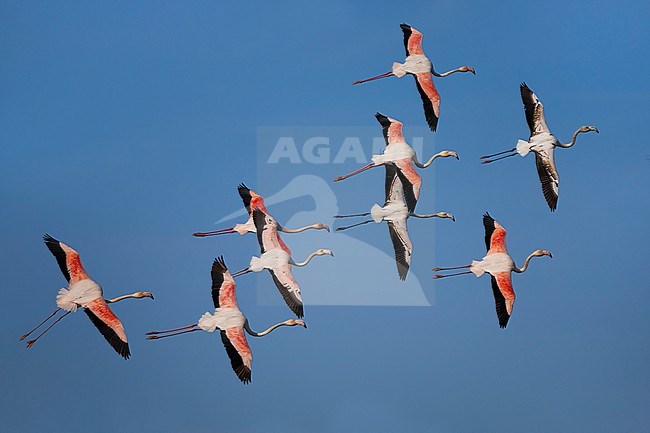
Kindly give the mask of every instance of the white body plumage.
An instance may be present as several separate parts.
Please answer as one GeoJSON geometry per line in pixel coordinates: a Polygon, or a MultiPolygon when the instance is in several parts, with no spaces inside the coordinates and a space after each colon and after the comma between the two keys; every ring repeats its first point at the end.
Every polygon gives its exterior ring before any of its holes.
{"type": "Polygon", "coordinates": [[[383,163],[398,161],[404,159],[411,159],[416,154],[412,148],[408,143],[404,142],[391,143],[391,144],[387,146],[383,154],[379,155],[372,155],[372,162],[376,165],[385,164],[383,163]]]}
{"type": "Polygon", "coordinates": [[[480,261],[473,260],[469,270],[478,277],[482,276],[486,272],[492,275],[499,273],[512,271],[515,267],[514,262],[507,253],[495,253],[487,255],[480,261]]]}
{"type": "Polygon", "coordinates": [[[403,202],[396,202],[390,201],[383,207],[377,204],[372,207],[370,212],[374,222],[379,223],[383,221],[395,221],[399,220],[403,221],[407,218],[409,213],[406,204],[403,202]]]}
{"type": "Polygon", "coordinates": [[[397,77],[400,78],[408,73],[414,74],[431,72],[432,64],[426,56],[421,54],[415,55],[410,55],[406,58],[404,63],[394,62],[392,69],[392,73],[397,77]]]}
{"type": "Polygon", "coordinates": [[[527,155],[530,151],[542,154],[547,154],[554,149],[557,139],[551,133],[545,132],[544,132],[531,136],[530,141],[518,140],[516,148],[517,152],[523,157],[527,155]]]}
{"type": "Polygon", "coordinates": [[[214,314],[207,312],[201,316],[198,322],[198,326],[203,330],[207,332],[213,332],[218,329],[223,330],[235,327],[242,328],[246,320],[246,319],[242,312],[237,308],[216,308],[214,314]]]}
{"type": "Polygon", "coordinates": [[[249,269],[254,272],[258,272],[264,269],[273,269],[290,262],[290,255],[280,248],[274,248],[267,251],[259,257],[251,257],[249,269]]]}
{"type": "Polygon", "coordinates": [[[102,297],[102,290],[100,286],[92,280],[87,278],[70,285],[69,289],[61,288],[57,295],[56,302],[58,307],[67,311],[75,312],[79,306],[84,306],[96,299],[102,297]]]}

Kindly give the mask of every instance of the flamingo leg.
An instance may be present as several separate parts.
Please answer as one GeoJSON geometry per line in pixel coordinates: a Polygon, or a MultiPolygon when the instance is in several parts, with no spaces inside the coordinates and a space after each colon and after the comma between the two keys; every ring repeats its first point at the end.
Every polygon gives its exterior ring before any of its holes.
{"type": "Polygon", "coordinates": [[[433,278],[435,279],[439,279],[443,278],[456,276],[461,275],[470,274],[473,272],[469,271],[465,271],[467,272],[462,272],[445,275],[436,274],[433,278]]]}
{"type": "Polygon", "coordinates": [[[249,267],[244,269],[240,270],[236,272],[233,274],[232,275],[233,278],[243,275],[248,274],[246,273],[252,272],[249,267]]]}
{"type": "Polygon", "coordinates": [[[485,159],[500,155],[502,154],[509,153],[516,151],[516,147],[513,148],[505,151],[495,153],[493,154],[482,156],[481,155],[480,159],[485,159]]]}
{"type": "Polygon", "coordinates": [[[380,79],[389,77],[393,75],[393,74],[392,70],[383,74],[369,78],[361,80],[354,81],[352,84],[354,85],[363,83],[380,79]]]}
{"type": "Polygon", "coordinates": [[[337,231],[341,231],[358,226],[373,222],[375,220],[369,219],[371,220],[366,220],[352,225],[340,227],[335,230],[337,231]]]}
{"type": "Polygon", "coordinates": [[[217,235],[235,233],[235,231],[233,227],[229,228],[227,228],[213,231],[203,232],[197,232],[193,233],[194,238],[195,237],[205,237],[217,235]]]}
{"type": "Polygon", "coordinates": [[[444,271],[448,270],[463,269],[468,268],[472,265],[462,265],[464,266],[448,267],[437,267],[433,268],[433,271],[444,271]]]}
{"type": "Polygon", "coordinates": [[[179,335],[185,334],[197,331],[201,331],[201,329],[199,328],[194,328],[196,329],[192,329],[179,332],[160,336],[158,335],[148,335],[146,339],[149,340],[153,340],[176,336],[179,335]]]}
{"type": "Polygon", "coordinates": [[[27,348],[28,348],[32,347],[35,342],[40,338],[48,331],[57,323],[69,314],[71,313],[71,311],[67,311],[66,313],[58,318],[40,334],[34,339],[27,342],[27,348]]]}
{"type": "Polygon", "coordinates": [[[356,217],[367,216],[371,214],[368,212],[366,213],[353,214],[345,215],[336,215],[332,217],[334,218],[343,218],[356,217]]]}
{"type": "Polygon", "coordinates": [[[340,176],[334,179],[334,182],[337,182],[343,180],[360,173],[372,168],[376,166],[374,163],[371,163],[365,166],[346,175],[340,176]]]}
{"type": "Polygon", "coordinates": [[[30,335],[39,328],[51,318],[59,311],[62,309],[58,308],[55,310],[41,322],[33,329],[27,333],[22,335],[20,338],[20,341],[24,340],[24,339],[30,335]]]}
{"type": "Polygon", "coordinates": [[[500,160],[510,157],[518,155],[518,153],[513,153],[509,155],[508,155],[493,159],[487,159],[483,161],[482,160],[482,164],[486,164],[494,162],[500,160]]]}
{"type": "Polygon", "coordinates": [[[195,327],[199,325],[195,323],[196,324],[191,324],[189,325],[171,329],[160,331],[151,331],[146,333],[145,335],[153,335],[157,334],[173,332],[195,327]]]}

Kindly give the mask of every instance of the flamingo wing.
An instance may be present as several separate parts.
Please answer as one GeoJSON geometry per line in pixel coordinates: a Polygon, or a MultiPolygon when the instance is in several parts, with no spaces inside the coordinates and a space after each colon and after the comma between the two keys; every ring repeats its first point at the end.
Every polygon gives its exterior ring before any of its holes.
{"type": "Polygon", "coordinates": [[[46,245],[55,258],[64,276],[69,283],[73,284],[89,277],[81,264],[80,257],[77,251],[47,234],[45,234],[43,238],[46,245]]]}
{"type": "Polygon", "coordinates": [[[402,183],[398,175],[398,170],[394,164],[384,164],[386,173],[385,182],[385,203],[394,202],[404,202],[404,191],[402,183]]]}
{"type": "Polygon", "coordinates": [[[555,167],[553,147],[547,151],[535,152],[536,166],[539,179],[541,183],[542,191],[546,201],[551,211],[556,211],[559,192],[559,176],[555,167]]]}
{"type": "Polygon", "coordinates": [[[423,54],[422,46],[421,45],[422,35],[419,31],[412,27],[404,23],[400,25],[403,32],[404,38],[404,44],[405,48],[406,56],[412,55],[423,54]]]}
{"type": "Polygon", "coordinates": [[[250,190],[245,184],[241,183],[238,187],[238,192],[242,200],[248,214],[251,215],[251,210],[250,205],[252,197],[251,194],[250,190]]]}
{"type": "Polygon", "coordinates": [[[220,331],[222,342],[230,359],[232,368],[242,383],[246,384],[251,382],[252,354],[251,350],[247,342],[243,329],[234,327],[220,331]]]}
{"type": "Polygon", "coordinates": [[[432,75],[428,72],[414,74],[416,85],[421,97],[425,114],[426,121],[432,132],[436,132],[440,110],[440,96],[433,82],[432,75]]]}
{"type": "Polygon", "coordinates": [[[404,194],[404,198],[407,205],[408,210],[410,213],[414,212],[419,196],[422,180],[421,178],[414,168],[411,160],[398,160],[394,163],[397,169],[397,174],[401,182],[404,194]]]}
{"type": "Polygon", "coordinates": [[[268,269],[271,275],[275,284],[287,305],[294,313],[299,318],[304,317],[304,310],[300,287],[292,275],[290,266],[288,263],[275,269],[268,269]]]}
{"type": "Polygon", "coordinates": [[[262,255],[265,251],[264,238],[264,230],[266,226],[266,215],[261,210],[257,209],[253,209],[253,221],[255,225],[258,242],[262,255]]]}
{"type": "Polygon", "coordinates": [[[214,305],[215,308],[238,308],[235,289],[236,284],[225,263],[223,256],[221,256],[214,260],[211,271],[212,281],[212,290],[211,292],[214,305]]]}
{"type": "Polygon", "coordinates": [[[520,91],[525,110],[526,118],[530,131],[530,137],[544,132],[551,133],[545,121],[544,109],[542,103],[527,85],[525,82],[520,85],[520,91]]]}
{"type": "Polygon", "coordinates": [[[126,359],[130,358],[130,352],[124,328],[121,322],[109,307],[106,301],[100,297],[90,302],[84,307],[84,311],[91,321],[117,353],[126,359]]]}
{"type": "Polygon", "coordinates": [[[403,127],[403,123],[395,119],[386,116],[378,112],[374,115],[382,127],[382,131],[385,141],[386,147],[392,143],[401,142],[405,142],[403,135],[402,129],[403,127]]]}
{"type": "Polygon", "coordinates": [[[496,276],[491,276],[491,280],[497,315],[500,327],[505,329],[512,313],[515,299],[515,294],[512,285],[510,272],[497,273],[496,276]]]}
{"type": "Polygon", "coordinates": [[[405,280],[407,276],[410,266],[413,247],[408,232],[406,224],[406,220],[402,221],[389,221],[388,225],[390,237],[393,245],[398,274],[401,280],[405,280]]]}
{"type": "Polygon", "coordinates": [[[486,212],[483,216],[483,222],[485,230],[485,242],[488,255],[496,253],[507,253],[506,244],[505,245],[506,232],[504,228],[486,212]]]}

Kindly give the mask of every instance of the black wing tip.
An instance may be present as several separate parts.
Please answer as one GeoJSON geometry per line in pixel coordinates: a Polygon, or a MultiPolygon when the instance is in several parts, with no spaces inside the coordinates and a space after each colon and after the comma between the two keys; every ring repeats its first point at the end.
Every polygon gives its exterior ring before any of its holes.
{"type": "Polygon", "coordinates": [[[59,243],[59,241],[47,233],[46,232],[43,236],[43,239],[46,244],[53,243],[59,243]]]}
{"type": "Polygon", "coordinates": [[[246,192],[250,191],[250,187],[249,189],[243,182],[239,184],[238,187],[237,187],[241,194],[241,191],[246,191],[246,192]]]}
{"type": "Polygon", "coordinates": [[[242,365],[242,366],[236,369],[235,372],[240,381],[244,384],[248,384],[251,383],[252,379],[251,378],[252,372],[250,368],[244,365],[242,365]]]}
{"type": "Polygon", "coordinates": [[[225,273],[228,269],[226,265],[224,260],[223,255],[222,255],[217,258],[214,259],[212,269],[221,273],[225,273]]]}
{"type": "Polygon", "coordinates": [[[401,23],[403,24],[400,24],[401,29],[405,31],[411,31],[411,26],[405,23],[401,23]]]}
{"type": "Polygon", "coordinates": [[[495,221],[493,217],[486,211],[483,215],[484,222],[486,220],[493,222],[495,221]]]}
{"type": "Polygon", "coordinates": [[[120,339],[113,329],[111,328],[94,314],[90,309],[84,307],[84,311],[87,315],[93,324],[100,332],[105,339],[117,353],[125,359],[129,359],[131,355],[128,343],[120,339]]]}
{"type": "Polygon", "coordinates": [[[389,127],[391,123],[388,117],[378,112],[376,112],[375,116],[379,123],[384,127],[389,127]]]}

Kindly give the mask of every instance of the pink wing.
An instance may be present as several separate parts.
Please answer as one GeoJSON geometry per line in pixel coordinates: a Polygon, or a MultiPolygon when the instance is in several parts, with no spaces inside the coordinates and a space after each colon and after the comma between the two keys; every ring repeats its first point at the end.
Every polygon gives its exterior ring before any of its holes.
{"type": "Polygon", "coordinates": [[[73,284],[89,277],[82,266],[79,255],[75,250],[47,234],[44,237],[44,242],[56,259],[59,266],[67,281],[71,284],[73,284]]]}
{"type": "Polygon", "coordinates": [[[109,307],[106,301],[101,297],[92,301],[84,307],[84,311],[100,332],[117,353],[127,359],[130,357],[130,352],[125,331],[121,322],[109,307]]]}
{"type": "Polygon", "coordinates": [[[483,222],[485,230],[485,238],[487,253],[487,255],[498,253],[507,253],[506,242],[506,230],[495,220],[487,212],[483,217],[483,222]]]}
{"type": "Polygon", "coordinates": [[[404,43],[406,52],[406,56],[423,54],[421,43],[423,35],[416,29],[406,24],[401,24],[400,26],[403,32],[404,36],[404,43]]]}
{"type": "Polygon", "coordinates": [[[501,272],[491,277],[493,293],[495,299],[496,311],[499,322],[500,328],[506,328],[509,319],[512,313],[515,299],[515,294],[512,285],[510,272],[501,272]]]}
{"type": "Polygon", "coordinates": [[[414,212],[419,196],[422,183],[422,180],[420,176],[414,168],[413,164],[411,159],[402,159],[394,163],[397,168],[397,173],[402,183],[404,194],[404,196],[409,212],[414,212]]]}
{"type": "Polygon", "coordinates": [[[275,269],[269,270],[275,284],[289,308],[301,319],[304,315],[303,300],[302,300],[300,287],[294,278],[291,271],[291,266],[287,263],[275,269]]]}
{"type": "Polygon", "coordinates": [[[236,297],[236,284],[225,263],[222,255],[219,258],[214,260],[211,271],[212,281],[212,296],[215,309],[216,308],[238,308],[238,305],[236,297]]]}
{"type": "Polygon", "coordinates": [[[431,73],[427,72],[414,75],[416,81],[416,85],[420,94],[423,103],[423,107],[427,123],[432,131],[435,132],[437,128],[440,110],[440,96],[433,82],[431,73]]]}
{"type": "Polygon", "coordinates": [[[240,380],[245,384],[251,383],[252,352],[247,342],[243,328],[239,327],[234,327],[221,331],[221,338],[227,353],[230,359],[232,368],[240,380]]]}

